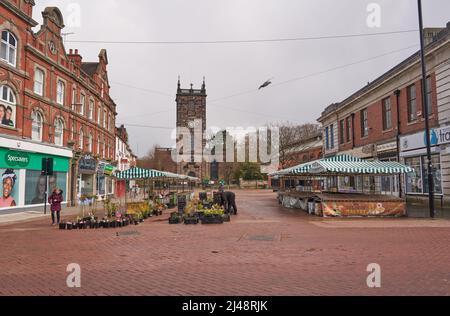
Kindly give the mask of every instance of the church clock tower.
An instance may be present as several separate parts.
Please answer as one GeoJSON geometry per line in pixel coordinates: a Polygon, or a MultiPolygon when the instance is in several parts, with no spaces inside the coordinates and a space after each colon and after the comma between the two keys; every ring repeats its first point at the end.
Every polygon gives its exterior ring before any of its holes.
{"type": "MultiPolygon", "coordinates": [[[[183,174],[199,178],[201,180],[208,178],[210,173],[208,164],[204,161],[203,154],[203,150],[206,145],[205,133],[206,127],[206,91],[205,78],[200,89],[194,89],[192,83],[189,89],[181,89],[180,77],[178,81],[176,100],[177,112],[177,130],[181,128],[190,130],[191,136],[191,148],[181,148],[180,142],[177,141],[177,153],[182,154],[184,158],[182,161],[178,161],[177,168],[179,174],[183,174]],[[199,156],[200,152],[196,152],[197,157],[194,157],[194,147],[199,148],[200,144],[194,144],[194,133],[201,134],[201,160],[199,156]]],[[[180,135],[178,130],[176,134],[180,135]]]]}

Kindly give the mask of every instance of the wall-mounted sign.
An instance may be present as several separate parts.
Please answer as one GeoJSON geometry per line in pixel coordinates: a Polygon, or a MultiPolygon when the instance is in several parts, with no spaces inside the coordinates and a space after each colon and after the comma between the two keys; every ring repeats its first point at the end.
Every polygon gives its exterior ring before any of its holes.
{"type": "Polygon", "coordinates": [[[9,151],[5,154],[4,158],[6,165],[10,167],[17,168],[24,168],[28,166],[30,162],[30,158],[29,154],[25,152],[13,151],[9,151]]]}
{"type": "Polygon", "coordinates": [[[96,160],[89,155],[86,155],[81,158],[79,162],[79,172],[81,173],[90,174],[94,174],[96,170],[97,165],[96,160]]]}
{"type": "MultiPolygon", "coordinates": [[[[423,131],[418,133],[406,136],[400,137],[400,145],[401,151],[406,151],[418,149],[426,147],[426,135],[425,131],[423,131]]],[[[450,142],[450,126],[445,126],[447,127],[435,128],[430,130],[430,142],[431,146],[437,146],[446,144],[450,142]]]]}

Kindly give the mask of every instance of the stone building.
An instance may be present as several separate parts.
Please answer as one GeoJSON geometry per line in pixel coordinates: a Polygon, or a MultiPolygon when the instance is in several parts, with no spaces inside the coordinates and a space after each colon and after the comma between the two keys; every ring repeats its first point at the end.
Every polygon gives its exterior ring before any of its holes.
{"type": "Polygon", "coordinates": [[[192,83],[189,89],[181,89],[180,78],[178,82],[176,99],[177,113],[176,125],[177,127],[177,145],[176,149],[177,157],[177,173],[183,174],[202,179],[209,179],[210,175],[210,165],[205,158],[203,151],[206,145],[206,98],[207,98],[205,81],[204,80],[200,89],[194,89],[192,83]],[[190,134],[190,140],[182,137],[183,131],[190,134]]]}

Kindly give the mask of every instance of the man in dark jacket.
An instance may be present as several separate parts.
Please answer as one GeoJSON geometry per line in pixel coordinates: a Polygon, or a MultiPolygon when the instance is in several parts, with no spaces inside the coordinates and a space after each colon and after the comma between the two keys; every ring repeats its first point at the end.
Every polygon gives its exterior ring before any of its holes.
{"type": "Polygon", "coordinates": [[[233,207],[234,211],[234,215],[237,215],[237,208],[235,200],[235,193],[228,191],[222,191],[221,194],[222,206],[224,206],[225,210],[227,213],[231,213],[231,207],[233,207]]]}

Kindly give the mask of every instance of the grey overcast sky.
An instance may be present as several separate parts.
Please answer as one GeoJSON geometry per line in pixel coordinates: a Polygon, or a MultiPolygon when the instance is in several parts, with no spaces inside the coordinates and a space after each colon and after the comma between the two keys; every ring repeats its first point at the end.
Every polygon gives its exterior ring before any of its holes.
{"type": "MultiPolygon", "coordinates": [[[[390,0],[374,1],[352,0],[101,0],[36,0],[34,19],[42,23],[41,13],[46,6],[58,6],[63,13],[66,25],[65,33],[76,33],[67,37],[66,49],[78,48],[85,61],[96,61],[101,47],[108,50],[111,94],[118,106],[117,124],[127,124],[132,148],[141,157],[154,145],[172,146],[171,130],[146,127],[137,127],[132,125],[175,127],[175,98],[177,78],[180,74],[183,88],[192,83],[198,89],[205,75],[208,95],[207,115],[208,127],[259,126],[268,122],[287,120],[298,123],[314,122],[328,104],[342,100],[417,50],[419,46],[419,35],[415,32],[374,36],[279,42],[222,44],[132,44],[72,42],[77,41],[215,41],[312,37],[411,30],[418,29],[416,0],[390,0]],[[380,28],[370,28],[366,22],[369,13],[366,8],[372,2],[381,7],[380,28]],[[257,91],[260,84],[273,77],[273,86],[257,91]],[[323,71],[368,59],[370,60],[327,72],[323,71]],[[292,78],[305,78],[282,84],[292,78]],[[308,76],[320,72],[324,74],[308,76]]],[[[444,27],[450,19],[450,0],[423,0],[424,27],[444,27]]]]}

